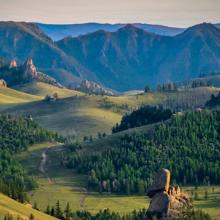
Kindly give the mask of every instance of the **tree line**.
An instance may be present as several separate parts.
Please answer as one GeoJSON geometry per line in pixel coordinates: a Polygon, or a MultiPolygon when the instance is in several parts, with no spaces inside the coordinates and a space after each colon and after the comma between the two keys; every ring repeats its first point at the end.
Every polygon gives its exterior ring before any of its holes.
{"type": "MultiPolygon", "coordinates": [[[[49,205],[47,206],[45,211],[44,212],[49,215],[53,216],[59,219],[66,220],[138,220],[153,219],[157,219],[157,213],[155,213],[152,217],[152,214],[147,213],[147,209],[135,210],[126,214],[121,214],[117,212],[111,211],[111,210],[107,208],[108,209],[101,210],[95,214],[93,214],[88,211],[74,211],[72,210],[69,202],[67,202],[65,209],[62,209],[59,200],[58,200],[55,205],[50,207],[49,205]]],[[[201,211],[196,210],[192,207],[188,207],[183,209],[183,212],[179,215],[179,220],[185,219],[186,220],[211,220],[211,217],[207,214],[201,211]]],[[[36,206],[35,209],[39,210],[36,206]]]]}
{"type": "Polygon", "coordinates": [[[160,107],[154,106],[143,106],[136,110],[135,110],[129,114],[127,114],[123,116],[121,121],[119,125],[118,122],[112,129],[112,133],[114,133],[132,128],[141,126],[158,122],[163,121],[169,119],[172,115],[172,113],[170,109],[163,109],[163,107],[161,105],[160,107]]]}

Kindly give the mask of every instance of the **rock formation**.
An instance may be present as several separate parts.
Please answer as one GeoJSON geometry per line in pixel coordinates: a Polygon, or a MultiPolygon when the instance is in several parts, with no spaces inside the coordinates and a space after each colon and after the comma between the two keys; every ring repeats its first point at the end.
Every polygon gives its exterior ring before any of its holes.
{"type": "Polygon", "coordinates": [[[190,201],[188,195],[181,190],[179,186],[171,186],[170,183],[170,171],[166,169],[163,169],[156,175],[155,180],[151,187],[149,187],[147,194],[151,199],[151,201],[149,207],[147,211],[147,219],[151,219],[154,216],[158,218],[159,219],[174,219],[178,218],[182,211],[184,207],[191,207],[190,201]]]}
{"type": "Polygon", "coordinates": [[[11,61],[9,65],[10,70],[12,68],[16,68],[17,67],[17,63],[15,59],[11,60],[11,61]]]}
{"type": "Polygon", "coordinates": [[[114,92],[109,89],[106,88],[102,86],[97,83],[87,80],[82,80],[81,84],[76,87],[75,89],[80,91],[93,94],[102,95],[108,95],[113,96],[114,94],[114,92]]]}
{"type": "Polygon", "coordinates": [[[24,64],[23,66],[23,70],[25,75],[31,77],[36,77],[37,75],[37,71],[35,65],[33,63],[32,59],[29,58],[24,64]]]}
{"type": "Polygon", "coordinates": [[[0,87],[7,87],[7,84],[5,80],[1,79],[0,80],[0,87]]]}

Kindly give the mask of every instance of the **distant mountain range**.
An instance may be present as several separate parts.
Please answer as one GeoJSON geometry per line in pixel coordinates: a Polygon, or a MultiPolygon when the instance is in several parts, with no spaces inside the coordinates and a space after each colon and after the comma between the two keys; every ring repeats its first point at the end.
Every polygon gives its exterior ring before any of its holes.
{"type": "MultiPolygon", "coordinates": [[[[111,24],[105,23],[107,24],[97,23],[93,23],[71,24],[63,25],[51,24],[47,24],[37,23],[37,25],[41,30],[55,41],[60,40],[67,36],[76,37],[83,35],[89,34],[97,31],[102,30],[109,32],[114,32],[127,25],[125,24],[111,24]]],[[[168,36],[173,36],[181,33],[186,29],[175,27],[171,27],[160,25],[145,24],[139,23],[135,23],[131,25],[144,30],[146,30],[145,31],[161,35],[168,36]]]]}
{"type": "Polygon", "coordinates": [[[0,57],[8,59],[16,59],[18,63],[24,62],[28,57],[32,58],[41,71],[46,73],[65,85],[79,84],[84,79],[90,80],[117,91],[124,91],[134,89],[141,89],[147,84],[152,87],[160,83],[171,81],[181,81],[190,79],[206,73],[220,71],[220,30],[213,24],[205,23],[193,26],[174,36],[166,36],[148,32],[133,25],[126,25],[113,32],[109,32],[102,30],[97,31],[93,33],[77,37],[67,37],[59,41],[55,42],[49,37],[35,24],[16,22],[0,22],[0,57]]]}
{"type": "MultiPolygon", "coordinates": [[[[67,24],[63,25],[55,24],[50,24],[36,23],[39,28],[52,39],[56,41],[60,40],[68,36],[73,37],[77,37],[83,35],[89,34],[97,31],[102,30],[109,32],[114,32],[127,25],[125,24],[111,24],[105,23],[107,24],[99,23],[93,23],[71,24],[67,24]]],[[[140,23],[131,24],[136,27],[144,30],[148,32],[166,36],[174,36],[183,32],[187,29],[186,28],[172,27],[161,25],[146,24],[140,23]]],[[[213,24],[217,27],[220,28],[220,24],[213,24]]]]}

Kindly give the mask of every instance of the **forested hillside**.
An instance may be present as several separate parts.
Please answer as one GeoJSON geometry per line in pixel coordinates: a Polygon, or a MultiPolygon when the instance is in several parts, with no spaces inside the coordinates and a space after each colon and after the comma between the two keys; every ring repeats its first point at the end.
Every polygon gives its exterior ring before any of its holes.
{"type": "Polygon", "coordinates": [[[144,193],[149,184],[152,182],[152,178],[155,172],[162,167],[170,169],[173,177],[172,182],[180,184],[217,184],[220,180],[220,142],[219,137],[220,115],[220,111],[209,112],[205,110],[201,112],[188,112],[183,115],[173,116],[170,123],[162,123],[157,127],[153,133],[147,134],[141,134],[125,135],[117,146],[108,149],[101,153],[94,153],[91,155],[82,154],[79,150],[71,148],[72,153],[69,152],[63,159],[67,167],[75,169],[80,173],[89,174],[88,186],[101,192],[104,191],[119,193],[144,193]]]}
{"type": "Polygon", "coordinates": [[[17,118],[7,115],[3,116],[3,114],[0,118],[0,181],[0,192],[5,194],[12,198],[23,202],[27,199],[25,192],[34,188],[38,185],[37,184],[33,177],[29,176],[23,168],[18,162],[15,157],[16,153],[26,150],[29,145],[46,141],[58,140],[57,134],[48,131],[40,127],[30,118],[17,118]]]}
{"type": "Polygon", "coordinates": [[[129,114],[127,114],[123,116],[121,121],[120,124],[116,124],[115,127],[113,127],[112,131],[113,133],[132,128],[145,125],[150,124],[169,119],[172,115],[172,114],[171,110],[167,109],[163,109],[163,107],[145,106],[143,106],[129,114]]]}

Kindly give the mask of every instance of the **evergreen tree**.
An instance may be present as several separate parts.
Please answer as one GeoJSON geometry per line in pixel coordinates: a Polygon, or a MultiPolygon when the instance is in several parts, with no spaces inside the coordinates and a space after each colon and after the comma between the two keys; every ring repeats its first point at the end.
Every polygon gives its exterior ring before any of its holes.
{"type": "Polygon", "coordinates": [[[62,218],[62,214],[63,214],[61,209],[59,200],[58,199],[56,203],[55,216],[58,218],[62,218]]]}
{"type": "Polygon", "coordinates": [[[64,212],[65,214],[65,220],[70,220],[71,218],[71,211],[69,203],[69,201],[66,206],[66,208],[64,212]]]}

